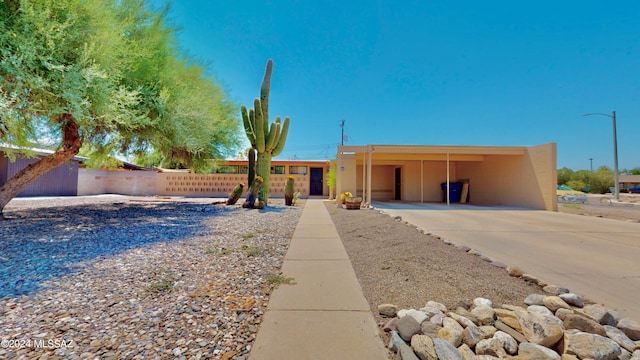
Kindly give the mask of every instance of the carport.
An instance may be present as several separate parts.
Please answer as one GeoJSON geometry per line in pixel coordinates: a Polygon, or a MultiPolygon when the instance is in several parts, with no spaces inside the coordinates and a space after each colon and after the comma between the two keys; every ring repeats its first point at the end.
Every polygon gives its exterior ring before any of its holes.
{"type": "Polygon", "coordinates": [[[447,202],[447,193],[442,190],[441,183],[468,182],[468,197],[464,198],[470,203],[514,206],[536,209],[557,210],[556,187],[556,143],[549,143],[531,147],[463,146],[389,145],[339,146],[336,162],[337,170],[336,190],[338,194],[347,191],[362,197],[365,204],[374,201],[397,200],[411,202],[447,202]]]}

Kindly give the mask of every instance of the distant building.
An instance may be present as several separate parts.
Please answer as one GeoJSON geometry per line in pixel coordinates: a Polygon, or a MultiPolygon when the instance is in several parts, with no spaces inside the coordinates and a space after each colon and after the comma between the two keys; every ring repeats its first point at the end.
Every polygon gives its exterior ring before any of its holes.
{"type": "MultiPolygon", "coordinates": [[[[77,195],[78,183],[78,173],[79,163],[83,158],[77,156],[62,165],[51,170],[30,184],[22,191],[17,195],[18,197],[39,196],[73,196],[77,195]]],[[[8,146],[0,147],[0,186],[3,185],[17,173],[29,165],[34,163],[43,157],[52,154],[54,151],[39,149],[27,149],[37,157],[32,158],[22,155],[18,155],[15,161],[12,163],[5,153],[9,148],[8,146]]],[[[11,150],[16,150],[12,146],[11,150]]]]}
{"type": "Polygon", "coordinates": [[[619,174],[619,180],[621,188],[629,188],[640,184],[640,175],[626,174],[619,174]]]}

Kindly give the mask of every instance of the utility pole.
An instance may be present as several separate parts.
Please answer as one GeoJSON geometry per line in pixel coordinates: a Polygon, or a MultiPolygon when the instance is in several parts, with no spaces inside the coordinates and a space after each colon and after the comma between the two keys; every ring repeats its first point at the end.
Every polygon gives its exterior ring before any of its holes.
{"type": "Polygon", "coordinates": [[[619,202],[620,197],[619,190],[620,192],[619,179],[618,160],[617,137],[616,112],[617,111],[612,111],[611,115],[603,113],[589,113],[582,115],[584,116],[599,115],[609,117],[612,119],[613,133],[614,158],[614,179],[615,197],[619,202]]]}
{"type": "Polygon", "coordinates": [[[344,133],[345,121],[344,118],[341,122],[340,127],[342,128],[341,139],[341,146],[344,146],[344,133]]]}
{"type": "Polygon", "coordinates": [[[593,158],[589,158],[590,162],[590,169],[592,173],[593,171],[593,158]]]}

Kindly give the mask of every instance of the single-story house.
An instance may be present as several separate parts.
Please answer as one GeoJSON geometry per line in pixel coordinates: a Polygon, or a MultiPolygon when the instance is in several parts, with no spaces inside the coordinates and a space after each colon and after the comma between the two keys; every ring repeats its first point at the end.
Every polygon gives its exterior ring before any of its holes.
{"type": "Polygon", "coordinates": [[[557,180],[556,157],[556,143],[549,143],[536,146],[441,146],[419,145],[387,145],[339,146],[336,161],[336,193],[350,192],[356,196],[362,196],[364,204],[379,200],[398,200],[412,202],[441,202],[451,198],[443,188],[452,189],[454,183],[467,184],[463,201],[473,204],[491,204],[549,210],[557,210],[556,184],[557,180]]]}
{"type": "Polygon", "coordinates": [[[626,174],[619,174],[619,181],[621,188],[629,188],[640,184],[640,175],[626,174]]]}
{"type": "MultiPolygon", "coordinates": [[[[85,158],[77,156],[63,164],[49,171],[29,185],[17,195],[18,197],[39,196],[73,196],[77,195],[78,183],[78,174],[79,162],[85,158]]],[[[18,148],[10,146],[4,145],[0,148],[0,186],[3,185],[17,173],[29,165],[37,162],[40,158],[53,153],[51,150],[39,149],[24,149],[24,151],[34,155],[35,157],[28,156],[18,153],[14,162],[12,162],[7,155],[6,151],[11,151],[15,153],[18,148]]]]}

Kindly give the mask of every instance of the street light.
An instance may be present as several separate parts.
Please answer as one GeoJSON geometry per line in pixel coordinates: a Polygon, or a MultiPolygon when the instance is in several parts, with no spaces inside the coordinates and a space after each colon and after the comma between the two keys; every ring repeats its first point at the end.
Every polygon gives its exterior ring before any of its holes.
{"type": "Polygon", "coordinates": [[[611,115],[603,113],[587,113],[582,116],[586,116],[597,115],[610,117],[612,119],[613,127],[613,134],[614,156],[614,176],[615,194],[616,200],[619,200],[620,196],[619,182],[618,177],[619,179],[618,162],[617,141],[616,118],[616,112],[613,110],[611,115]]]}

